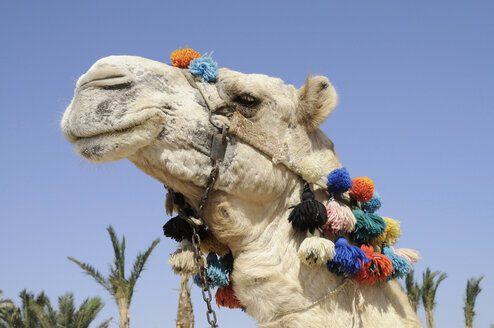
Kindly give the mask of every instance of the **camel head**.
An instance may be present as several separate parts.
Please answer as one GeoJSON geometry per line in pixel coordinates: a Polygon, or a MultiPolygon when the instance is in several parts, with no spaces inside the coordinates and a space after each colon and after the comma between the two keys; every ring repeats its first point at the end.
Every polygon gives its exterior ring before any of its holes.
{"type": "MultiPolygon", "coordinates": [[[[84,158],[95,163],[114,161],[127,158],[143,171],[176,190],[185,194],[192,202],[199,197],[205,185],[211,169],[211,139],[220,132],[210,121],[228,124],[233,113],[238,113],[255,125],[258,130],[267,133],[300,158],[314,155],[323,175],[339,165],[331,142],[318,130],[318,126],[329,116],[337,103],[337,95],[333,87],[325,77],[319,76],[310,77],[300,89],[284,84],[282,80],[258,74],[244,74],[227,69],[219,69],[219,79],[213,85],[225,105],[217,109],[209,120],[210,110],[199,90],[190,83],[191,76],[190,71],[143,58],[128,56],[111,56],[99,60],[77,81],[74,98],[65,111],[61,124],[64,135],[74,146],[77,153],[84,158]]],[[[294,178],[294,174],[281,165],[274,163],[271,157],[233,136],[229,136],[225,157],[220,164],[219,180],[215,189],[260,203],[267,202],[279,196],[286,187],[287,181],[294,178]]]]}
{"type": "MultiPolygon", "coordinates": [[[[337,203],[326,191],[326,185],[320,181],[330,172],[341,167],[331,141],[318,129],[319,125],[330,115],[337,103],[337,93],[326,77],[310,76],[299,90],[280,79],[258,74],[245,74],[222,68],[211,83],[193,74],[189,70],[138,57],[112,56],[99,60],[77,81],[74,98],[64,113],[61,125],[64,136],[73,143],[77,154],[92,162],[99,163],[127,158],[143,171],[184,196],[190,205],[197,207],[209,183],[214,163],[213,139],[220,136],[227,145],[224,155],[217,163],[218,173],[203,216],[213,236],[229,247],[235,259],[235,267],[231,274],[234,291],[249,314],[255,317],[261,327],[349,327],[358,311],[364,326],[378,318],[378,322],[390,327],[416,327],[420,325],[397,282],[382,286],[347,285],[348,280],[329,272],[325,265],[310,267],[299,262],[302,243],[314,240],[294,229],[288,220],[292,207],[301,201],[304,180],[310,182],[318,200],[337,203]],[[357,299],[366,300],[366,307],[358,309],[357,299]],[[324,303],[318,300],[338,294],[324,303]]],[[[343,211],[342,205],[340,215],[355,219],[350,209],[343,211]]]]}

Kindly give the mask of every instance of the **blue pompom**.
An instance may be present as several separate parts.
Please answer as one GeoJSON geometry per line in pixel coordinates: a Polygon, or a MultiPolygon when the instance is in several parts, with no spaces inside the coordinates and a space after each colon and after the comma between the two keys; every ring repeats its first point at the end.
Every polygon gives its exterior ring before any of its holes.
{"type": "Polygon", "coordinates": [[[365,263],[369,261],[369,259],[362,250],[358,247],[352,245],[348,245],[347,239],[340,237],[335,241],[335,255],[332,261],[327,261],[327,267],[329,271],[334,273],[338,275],[338,276],[358,273],[362,267],[362,263],[365,263]]]}
{"type": "Polygon", "coordinates": [[[382,205],[382,199],[378,193],[376,192],[375,191],[372,198],[369,202],[363,203],[361,203],[361,207],[365,212],[370,213],[375,213],[382,205]]]}
{"type": "Polygon", "coordinates": [[[327,183],[328,191],[331,193],[336,193],[340,194],[345,192],[351,188],[353,184],[349,174],[345,167],[344,168],[336,169],[329,173],[327,177],[328,182],[327,183]]]}
{"type": "Polygon", "coordinates": [[[215,82],[218,78],[218,64],[212,60],[211,56],[204,56],[206,57],[197,58],[191,61],[189,68],[189,71],[195,76],[202,76],[203,80],[209,82],[215,82]]]}
{"type": "Polygon", "coordinates": [[[393,271],[390,277],[390,279],[398,278],[402,278],[405,277],[411,268],[411,265],[409,261],[402,257],[395,254],[393,250],[390,247],[387,246],[383,247],[382,252],[385,256],[389,258],[391,262],[393,267],[393,271]]]}
{"type": "Polygon", "coordinates": [[[225,286],[229,284],[228,271],[224,266],[218,259],[215,253],[212,252],[207,255],[207,265],[208,265],[206,270],[208,279],[211,283],[211,285],[221,287],[225,286]]]}

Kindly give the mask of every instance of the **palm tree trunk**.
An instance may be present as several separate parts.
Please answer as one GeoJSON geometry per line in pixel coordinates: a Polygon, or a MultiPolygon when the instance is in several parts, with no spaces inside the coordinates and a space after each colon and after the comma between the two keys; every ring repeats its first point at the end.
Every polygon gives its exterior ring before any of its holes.
{"type": "Polygon", "coordinates": [[[118,303],[120,321],[119,328],[129,328],[130,326],[130,316],[129,307],[130,307],[125,299],[119,299],[117,305],[118,303]]]}
{"type": "Polygon", "coordinates": [[[192,305],[190,292],[190,288],[188,285],[189,276],[185,275],[181,275],[181,287],[180,291],[178,308],[177,312],[176,327],[179,328],[194,328],[194,317],[192,305]]]}
{"type": "Polygon", "coordinates": [[[434,319],[432,309],[425,309],[426,320],[428,328],[435,328],[434,319]]]}

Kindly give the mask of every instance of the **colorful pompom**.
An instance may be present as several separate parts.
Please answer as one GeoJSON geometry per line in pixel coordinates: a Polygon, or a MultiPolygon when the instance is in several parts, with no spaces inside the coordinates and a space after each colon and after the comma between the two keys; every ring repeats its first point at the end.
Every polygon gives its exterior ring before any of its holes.
{"type": "Polygon", "coordinates": [[[208,280],[212,286],[217,286],[221,287],[225,286],[229,284],[228,272],[226,268],[222,265],[220,261],[219,262],[216,253],[209,253],[207,257],[207,267],[206,271],[208,280]]]}
{"type": "Polygon", "coordinates": [[[380,246],[384,243],[389,246],[389,245],[393,245],[397,243],[400,236],[401,236],[400,221],[396,220],[386,217],[382,217],[382,218],[386,223],[386,227],[385,231],[374,240],[373,243],[379,246],[380,246]]]}
{"type": "Polygon", "coordinates": [[[382,251],[383,254],[390,259],[391,262],[393,267],[393,271],[391,274],[390,279],[398,278],[402,278],[406,276],[409,271],[411,267],[411,263],[409,261],[402,257],[398,255],[396,255],[391,247],[385,246],[382,251]]]}
{"type": "Polygon", "coordinates": [[[230,252],[230,249],[225,245],[218,241],[216,237],[209,231],[205,238],[201,239],[201,243],[200,245],[201,251],[207,254],[213,252],[219,255],[220,256],[224,256],[230,252]]]}
{"type": "Polygon", "coordinates": [[[328,192],[333,193],[341,194],[347,191],[351,188],[353,184],[349,174],[346,168],[339,168],[341,169],[336,169],[329,173],[327,177],[328,183],[327,181],[328,192]]]}
{"type": "MultiPolygon", "coordinates": [[[[168,262],[176,274],[194,275],[198,273],[197,268],[193,247],[191,243],[184,239],[181,243],[181,247],[175,252],[172,254],[170,259],[168,262]]],[[[206,259],[203,255],[203,260],[205,264],[208,263],[206,259]]]]}
{"type": "Polygon", "coordinates": [[[353,184],[350,190],[350,195],[356,200],[363,203],[370,201],[372,199],[374,192],[374,186],[373,182],[370,178],[366,177],[360,177],[352,179],[353,184]]]}
{"type": "Polygon", "coordinates": [[[213,61],[211,57],[207,56],[208,57],[197,58],[193,60],[190,64],[189,71],[195,76],[202,76],[203,80],[209,82],[215,82],[218,78],[218,67],[217,63],[213,61]]]}
{"type": "Polygon", "coordinates": [[[362,250],[358,247],[351,245],[349,245],[346,239],[340,236],[335,243],[335,254],[332,261],[327,262],[327,267],[329,271],[334,273],[340,276],[342,275],[355,274],[359,272],[362,268],[363,263],[366,263],[370,261],[362,250]]]}
{"type": "Polygon", "coordinates": [[[327,215],[328,219],[322,228],[326,235],[335,234],[341,234],[345,233],[350,232],[354,229],[356,222],[355,215],[354,217],[352,210],[348,206],[341,204],[332,198],[326,206],[327,215]]]}
{"type": "Polygon", "coordinates": [[[420,259],[420,255],[418,251],[416,250],[405,248],[401,248],[399,249],[394,249],[394,252],[395,254],[404,258],[410,262],[412,264],[416,262],[420,259]]]}
{"type": "Polygon", "coordinates": [[[369,213],[365,213],[359,209],[354,209],[353,213],[356,219],[356,223],[355,228],[350,235],[351,239],[357,243],[361,244],[366,243],[380,235],[384,232],[386,228],[386,224],[384,220],[380,217],[376,215],[369,213]]]}
{"type": "Polygon", "coordinates": [[[358,282],[369,284],[374,284],[374,283],[388,279],[391,274],[393,270],[392,264],[389,258],[388,258],[382,254],[374,252],[372,246],[361,245],[361,248],[365,253],[370,260],[369,262],[363,264],[361,271],[354,275],[354,279],[358,282]]]}
{"type": "Polygon", "coordinates": [[[301,203],[293,207],[288,219],[291,222],[294,229],[301,232],[312,231],[324,225],[327,220],[327,215],[325,206],[315,199],[314,195],[306,181],[305,183],[301,203]]]}
{"type": "Polygon", "coordinates": [[[185,68],[189,68],[189,66],[192,60],[197,58],[201,58],[201,55],[197,52],[190,48],[186,47],[185,48],[181,48],[172,52],[171,57],[171,62],[174,67],[185,68]]]}
{"type": "Polygon", "coordinates": [[[334,257],[335,249],[334,243],[330,240],[317,235],[313,235],[306,237],[299,247],[298,254],[300,259],[302,263],[309,265],[323,265],[334,257]]]}
{"type": "Polygon", "coordinates": [[[382,200],[380,196],[377,192],[374,192],[374,194],[371,200],[367,202],[361,204],[361,209],[368,213],[375,213],[382,205],[382,200]]]}
{"type": "Polygon", "coordinates": [[[243,306],[242,305],[235,295],[232,286],[232,281],[230,281],[230,284],[224,287],[220,288],[217,289],[215,296],[216,302],[219,307],[221,306],[230,308],[231,309],[238,308],[242,308],[243,306]]]}

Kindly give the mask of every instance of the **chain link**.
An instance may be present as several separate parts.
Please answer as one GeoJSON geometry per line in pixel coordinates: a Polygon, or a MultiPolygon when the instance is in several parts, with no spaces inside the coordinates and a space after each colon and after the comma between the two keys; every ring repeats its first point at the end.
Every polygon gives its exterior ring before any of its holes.
{"type": "Polygon", "coordinates": [[[207,311],[206,315],[208,322],[212,328],[218,328],[217,319],[215,311],[211,307],[212,296],[207,278],[207,274],[204,261],[204,258],[200,249],[200,237],[196,230],[194,226],[192,226],[193,232],[192,241],[198,273],[202,286],[201,290],[203,298],[207,306],[207,311]]]}
{"type": "MultiPolygon", "coordinates": [[[[206,266],[204,262],[204,258],[200,249],[200,244],[201,242],[199,234],[197,233],[196,226],[191,220],[187,220],[191,226],[193,231],[192,239],[192,243],[194,250],[195,260],[202,287],[201,290],[203,298],[207,306],[207,310],[206,314],[207,320],[211,327],[212,328],[217,328],[217,316],[211,305],[212,296],[207,277],[206,266]]],[[[215,183],[219,172],[219,168],[216,160],[213,160],[213,166],[207,182],[206,188],[200,200],[198,208],[199,208],[198,213],[199,218],[203,219],[203,211],[208,199],[209,194],[215,183]]]]}

